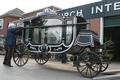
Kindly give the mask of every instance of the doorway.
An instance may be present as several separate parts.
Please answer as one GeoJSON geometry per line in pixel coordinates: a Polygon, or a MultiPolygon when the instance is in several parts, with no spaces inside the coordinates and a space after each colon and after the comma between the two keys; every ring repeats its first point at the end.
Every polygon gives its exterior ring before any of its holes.
{"type": "Polygon", "coordinates": [[[120,61],[120,27],[116,26],[118,27],[105,27],[104,30],[104,42],[111,39],[114,43],[113,54],[112,52],[113,57],[112,60],[115,61],[120,61]]]}

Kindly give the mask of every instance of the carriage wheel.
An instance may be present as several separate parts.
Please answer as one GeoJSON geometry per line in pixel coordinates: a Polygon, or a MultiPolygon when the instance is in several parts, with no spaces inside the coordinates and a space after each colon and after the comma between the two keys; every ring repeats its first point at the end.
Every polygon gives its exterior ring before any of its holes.
{"type": "Polygon", "coordinates": [[[49,59],[49,54],[43,53],[36,53],[35,56],[35,60],[38,64],[42,65],[46,63],[49,59]]]}
{"type": "Polygon", "coordinates": [[[78,62],[77,69],[80,74],[85,77],[91,78],[96,76],[100,73],[102,65],[101,60],[98,55],[93,52],[86,52],[82,53],[79,57],[78,62]]]}
{"type": "Polygon", "coordinates": [[[28,50],[25,46],[24,44],[20,44],[16,46],[18,47],[16,48],[14,53],[13,56],[13,60],[16,65],[22,67],[20,66],[24,66],[28,61],[29,57],[28,50]]]}

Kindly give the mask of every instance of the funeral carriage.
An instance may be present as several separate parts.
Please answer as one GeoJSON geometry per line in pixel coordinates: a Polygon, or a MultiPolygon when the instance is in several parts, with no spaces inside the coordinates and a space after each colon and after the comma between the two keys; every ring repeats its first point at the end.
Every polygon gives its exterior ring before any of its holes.
{"type": "MultiPolygon", "coordinates": [[[[33,17],[21,19],[19,23],[23,23],[24,28],[18,35],[17,46],[14,54],[13,55],[13,59],[16,65],[20,66],[24,66],[27,62],[31,54],[34,55],[35,60],[38,64],[42,65],[46,63],[49,59],[51,54],[69,54],[73,56],[75,58],[73,63],[74,63],[77,68],[78,71],[82,76],[87,77],[94,77],[100,73],[103,67],[101,66],[103,65],[102,60],[99,54],[94,50],[91,49],[96,47],[100,45],[99,40],[99,38],[96,33],[92,32],[94,31],[87,30],[87,25],[89,25],[83,18],[79,17],[63,17],[55,15],[52,14],[52,15],[35,16],[33,17]]],[[[108,64],[108,63],[104,63],[105,65],[106,68],[108,64]]]]}

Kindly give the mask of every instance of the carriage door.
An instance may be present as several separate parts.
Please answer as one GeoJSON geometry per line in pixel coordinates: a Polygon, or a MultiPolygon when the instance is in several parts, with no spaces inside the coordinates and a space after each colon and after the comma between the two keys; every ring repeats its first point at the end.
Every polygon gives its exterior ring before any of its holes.
{"type": "MultiPolygon", "coordinates": [[[[86,29],[86,24],[81,24],[83,25],[77,25],[76,29],[77,27],[77,35],[79,33],[81,29],[86,29]]],[[[82,23],[87,21],[85,19],[81,17],[77,17],[77,23],[82,23]]]]}

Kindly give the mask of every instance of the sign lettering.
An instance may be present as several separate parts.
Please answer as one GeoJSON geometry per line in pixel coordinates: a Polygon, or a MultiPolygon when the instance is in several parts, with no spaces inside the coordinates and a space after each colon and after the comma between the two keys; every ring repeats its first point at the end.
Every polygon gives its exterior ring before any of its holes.
{"type": "Polygon", "coordinates": [[[64,16],[80,16],[85,18],[89,18],[102,17],[116,15],[120,15],[120,0],[111,0],[107,1],[102,1],[90,4],[77,7],[63,10],[56,12],[59,14],[57,15],[64,16]]]}

